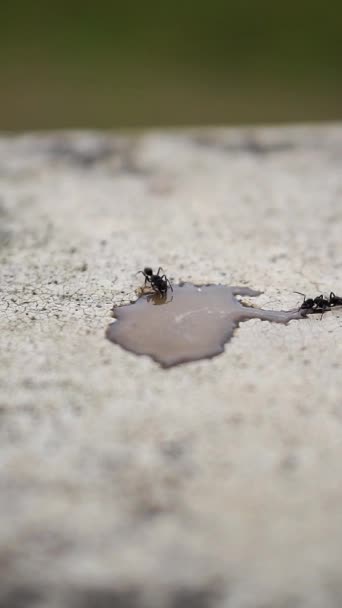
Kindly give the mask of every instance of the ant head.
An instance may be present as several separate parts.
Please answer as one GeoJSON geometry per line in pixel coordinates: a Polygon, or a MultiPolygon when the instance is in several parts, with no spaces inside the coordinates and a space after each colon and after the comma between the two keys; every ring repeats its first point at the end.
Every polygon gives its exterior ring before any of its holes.
{"type": "Polygon", "coordinates": [[[152,276],[153,272],[152,268],[148,267],[145,267],[144,270],[144,274],[148,276],[152,276]]]}

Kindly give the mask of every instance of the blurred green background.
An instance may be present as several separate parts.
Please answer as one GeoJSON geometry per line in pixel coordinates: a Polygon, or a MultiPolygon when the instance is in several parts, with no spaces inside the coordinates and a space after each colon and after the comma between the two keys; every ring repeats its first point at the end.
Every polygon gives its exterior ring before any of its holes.
{"type": "Polygon", "coordinates": [[[333,0],[326,2],[309,1],[228,0],[138,1],[74,0],[53,2],[37,0],[0,0],[0,130],[100,127],[111,128],[205,124],[264,123],[290,121],[336,120],[342,118],[342,1],[333,0]]]}

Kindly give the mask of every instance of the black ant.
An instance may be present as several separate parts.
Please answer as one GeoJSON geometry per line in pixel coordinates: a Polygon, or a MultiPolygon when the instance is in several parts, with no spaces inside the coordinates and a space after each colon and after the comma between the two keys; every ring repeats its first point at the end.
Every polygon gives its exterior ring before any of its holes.
{"type": "Polygon", "coordinates": [[[324,313],[331,308],[330,300],[325,299],[322,294],[314,298],[310,298],[306,299],[306,296],[300,292],[294,292],[303,296],[304,299],[302,304],[298,310],[307,310],[313,313],[321,313],[321,319],[324,313]]]}
{"type": "Polygon", "coordinates": [[[144,270],[138,271],[136,274],[142,273],[145,278],[145,287],[148,282],[154,291],[159,293],[161,295],[166,295],[168,288],[168,284],[172,292],[173,288],[169,280],[165,274],[161,275],[160,276],[160,272],[164,270],[160,267],[155,275],[151,267],[145,267],[144,270]]]}
{"type": "Polygon", "coordinates": [[[304,299],[302,304],[298,310],[307,310],[312,312],[310,313],[321,313],[321,319],[323,314],[329,310],[333,307],[342,305],[342,298],[338,297],[332,291],[330,294],[329,299],[324,298],[322,294],[314,298],[310,298],[306,299],[306,296],[300,292],[294,292],[303,296],[304,299]]]}

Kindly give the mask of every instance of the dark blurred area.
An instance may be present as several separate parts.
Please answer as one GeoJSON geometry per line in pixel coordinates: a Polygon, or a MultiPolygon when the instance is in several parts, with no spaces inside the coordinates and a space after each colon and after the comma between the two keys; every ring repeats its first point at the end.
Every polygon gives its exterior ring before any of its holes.
{"type": "Polygon", "coordinates": [[[74,128],[130,128],[157,126],[332,120],[342,119],[342,0],[326,2],[278,1],[184,0],[180,2],[148,1],[82,1],[0,0],[0,130],[74,128]]]}

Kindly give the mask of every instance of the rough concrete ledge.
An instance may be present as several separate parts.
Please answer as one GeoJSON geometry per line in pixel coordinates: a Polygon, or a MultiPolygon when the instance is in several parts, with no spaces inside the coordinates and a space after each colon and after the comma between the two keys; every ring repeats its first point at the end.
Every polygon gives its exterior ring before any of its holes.
{"type": "Polygon", "coordinates": [[[222,356],[165,371],[148,359],[119,350],[103,338],[113,302],[130,299],[137,284],[136,271],[144,265],[163,266],[173,279],[245,285],[265,291],[256,304],[273,308],[292,308],[300,303],[295,290],[314,295],[332,290],[342,295],[342,125],[264,129],[223,129],[157,132],[128,136],[99,133],[58,133],[0,138],[0,608],[110,608],[191,608],[339,608],[342,604],[342,397],[342,314],[338,310],[284,327],[254,320],[242,324],[222,356]]]}

